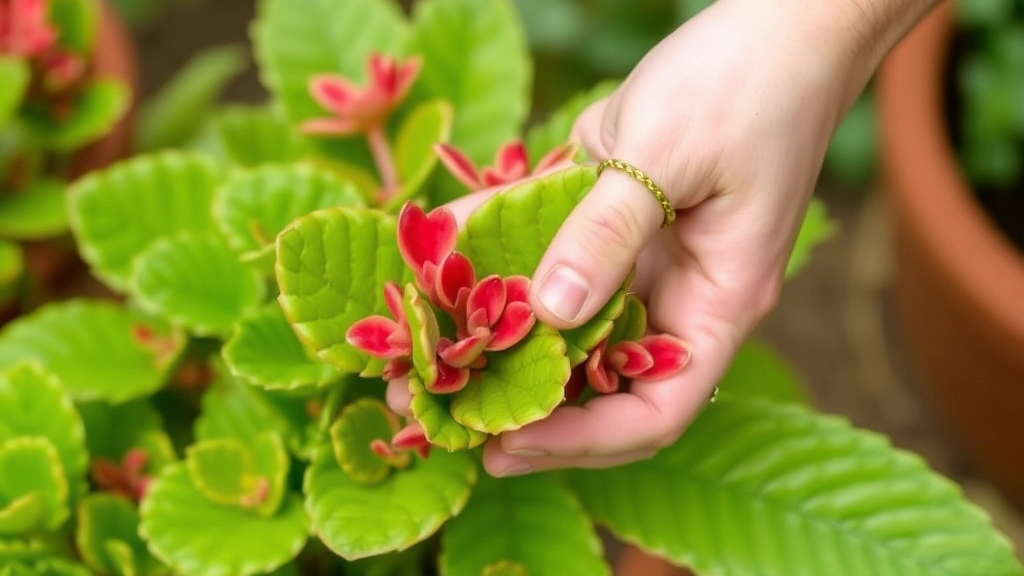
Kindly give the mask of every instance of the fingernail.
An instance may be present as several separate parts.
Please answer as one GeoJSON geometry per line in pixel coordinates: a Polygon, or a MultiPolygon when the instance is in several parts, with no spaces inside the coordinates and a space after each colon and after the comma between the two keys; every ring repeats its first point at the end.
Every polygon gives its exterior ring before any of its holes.
{"type": "Polygon", "coordinates": [[[545,456],[549,454],[542,450],[527,448],[522,448],[520,449],[506,450],[506,453],[512,455],[526,457],[536,457],[545,456]]]}
{"type": "Polygon", "coordinates": [[[521,476],[529,473],[533,470],[531,466],[527,464],[515,464],[506,469],[498,472],[496,476],[499,477],[521,476]]]}
{"type": "Polygon", "coordinates": [[[541,283],[538,295],[540,301],[547,310],[565,322],[573,322],[580,314],[590,296],[591,291],[584,278],[572,269],[562,265],[558,265],[545,276],[541,283]]]}

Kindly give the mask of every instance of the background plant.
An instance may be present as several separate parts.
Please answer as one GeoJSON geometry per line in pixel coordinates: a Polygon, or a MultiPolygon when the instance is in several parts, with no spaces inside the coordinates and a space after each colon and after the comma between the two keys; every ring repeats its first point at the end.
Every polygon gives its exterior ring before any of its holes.
{"type": "MultiPolygon", "coordinates": [[[[385,280],[413,282],[427,260],[403,258],[395,213],[410,200],[431,208],[466,192],[466,184],[438,167],[437,144],[450,165],[458,149],[469,182],[513,179],[538,166],[546,152],[564,144],[577,110],[612,88],[606,83],[574,99],[523,134],[532,73],[523,31],[509,2],[421,1],[410,18],[380,0],[316,0],[297,12],[286,0],[266,0],[254,29],[261,73],[274,98],[272,107],[234,107],[217,115],[211,137],[195,150],[144,155],[77,182],[69,200],[72,229],[93,272],[126,302],[79,300],[49,305],[0,331],[0,460],[20,474],[0,474],[0,573],[225,574],[290,573],[417,574],[432,563],[444,574],[608,574],[594,526],[596,520],[622,538],[708,574],[1021,574],[1008,544],[950,483],[883,439],[809,410],[792,375],[771,353],[753,342],[744,347],[721,385],[722,393],[677,443],[648,461],[603,471],[579,470],[506,479],[487,478],[469,446],[485,433],[456,420],[444,396],[419,395],[424,433],[458,451],[433,447],[426,459],[403,450],[402,422],[382,405],[384,361],[364,353],[346,338],[353,324],[373,314],[399,319],[385,296],[385,280]],[[407,91],[395,79],[418,58],[421,65],[407,91]],[[395,67],[368,74],[372,53],[390,57],[395,67]],[[309,136],[323,119],[335,134],[309,136]],[[431,414],[444,426],[432,433],[431,414]]],[[[479,276],[529,274],[555,229],[595,177],[593,169],[579,166],[514,187],[480,208],[456,240],[479,276]]],[[[600,339],[642,327],[636,302],[624,296],[583,333],[541,333],[487,361],[509,384],[532,385],[540,362],[582,365],[600,339]],[[591,341],[572,354],[569,342],[591,341]]],[[[794,273],[829,228],[822,207],[812,205],[790,267],[794,273]]],[[[427,310],[410,290],[401,305],[410,334],[425,334],[427,310]]],[[[525,393],[513,405],[477,410],[481,421],[504,421],[538,398],[525,393]]],[[[559,403],[568,373],[549,367],[543,397],[559,403]]],[[[432,358],[421,354],[413,381],[422,380],[432,358]]]]}

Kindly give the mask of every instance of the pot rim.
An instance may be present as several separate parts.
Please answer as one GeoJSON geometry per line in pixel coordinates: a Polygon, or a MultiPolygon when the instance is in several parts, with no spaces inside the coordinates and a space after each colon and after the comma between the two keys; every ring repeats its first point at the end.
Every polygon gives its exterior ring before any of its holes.
{"type": "Polygon", "coordinates": [[[950,271],[956,285],[949,287],[961,292],[976,308],[973,312],[984,316],[1014,350],[1024,349],[1024,252],[1017,249],[995,225],[974,197],[955,155],[946,121],[943,90],[947,55],[954,25],[953,4],[947,0],[935,8],[889,55],[879,70],[877,86],[881,140],[887,189],[900,224],[921,243],[938,265],[950,271]]]}

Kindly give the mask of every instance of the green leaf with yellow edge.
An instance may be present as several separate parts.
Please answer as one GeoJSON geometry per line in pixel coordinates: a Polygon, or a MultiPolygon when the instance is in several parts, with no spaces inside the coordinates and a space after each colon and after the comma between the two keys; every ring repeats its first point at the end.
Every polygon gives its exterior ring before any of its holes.
{"type": "Polygon", "coordinates": [[[201,412],[195,423],[195,436],[197,440],[220,438],[234,438],[245,444],[253,444],[264,432],[275,432],[283,438],[290,449],[302,457],[311,441],[309,437],[316,432],[314,426],[310,421],[307,400],[297,396],[263,390],[229,374],[222,368],[218,368],[218,376],[203,395],[201,402],[201,412]]]}
{"type": "MultiPolygon", "coordinates": [[[[458,248],[475,264],[478,276],[496,274],[504,276],[515,275],[532,276],[544,253],[563,222],[596,181],[596,170],[591,167],[575,167],[553,173],[513,187],[483,203],[469,218],[460,235],[458,248]]],[[[613,296],[601,311],[590,321],[577,328],[563,333],[572,363],[576,366],[585,359],[587,352],[609,335],[614,320],[622,311],[624,290],[613,296]]]]}
{"type": "Polygon", "coordinates": [[[133,331],[142,324],[127,310],[111,302],[81,299],[49,304],[13,322],[0,331],[0,369],[29,360],[37,361],[58,378],[65,389],[76,400],[104,400],[117,403],[148,395],[160,388],[167,378],[170,367],[184,348],[184,339],[178,334],[157,334],[159,347],[149,349],[136,341],[133,331]]]}
{"type": "Polygon", "coordinates": [[[762,397],[780,402],[791,402],[803,405],[810,405],[810,401],[797,376],[782,358],[762,343],[752,340],[743,344],[735,356],[726,373],[719,382],[721,396],[737,395],[746,398],[762,397]]]}
{"type": "Polygon", "coordinates": [[[434,445],[449,451],[463,450],[475,447],[483,443],[488,438],[487,434],[467,427],[455,420],[452,416],[451,409],[452,395],[439,395],[428,392],[420,379],[414,375],[408,377],[411,396],[410,409],[416,421],[421,424],[429,441],[434,445]]]}
{"type": "Polygon", "coordinates": [[[249,313],[236,324],[232,335],[222,350],[224,360],[231,373],[267,390],[290,390],[321,387],[341,379],[343,374],[331,365],[316,358],[301,344],[277,303],[270,303],[262,308],[249,313]]]}
{"type": "Polygon", "coordinates": [[[30,563],[36,560],[57,554],[54,543],[42,538],[23,539],[19,538],[6,538],[0,535],[0,566],[7,566],[19,562],[30,563]]]}
{"type": "Polygon", "coordinates": [[[610,95],[619,85],[619,81],[605,80],[571,98],[556,110],[552,114],[546,121],[531,128],[526,136],[526,145],[531,165],[535,165],[547,152],[570,141],[571,131],[579,115],[595,102],[610,95]]]}
{"type": "Polygon", "coordinates": [[[37,436],[21,436],[0,441],[0,535],[17,535],[37,529],[51,531],[58,529],[69,516],[69,488],[57,448],[46,438],[37,436]]]}
{"type": "Polygon", "coordinates": [[[366,75],[366,62],[371,51],[396,56],[406,34],[406,25],[399,6],[391,0],[305,0],[302,10],[295,10],[293,2],[286,0],[261,0],[253,33],[253,39],[263,81],[293,123],[329,114],[316,104],[309,94],[308,80],[316,74],[340,74],[362,85],[366,75]]]}
{"type": "Polygon", "coordinates": [[[66,192],[64,183],[54,179],[38,179],[24,189],[12,194],[0,194],[0,236],[22,240],[41,239],[57,235],[67,231],[68,223],[66,205],[66,192]]]}
{"type": "Polygon", "coordinates": [[[249,576],[266,573],[281,567],[296,557],[308,539],[309,522],[298,495],[288,493],[276,515],[265,517],[238,507],[217,505],[206,499],[193,485],[184,462],[166,467],[150,486],[146,498],[141,502],[139,534],[147,542],[150,552],[176,572],[193,576],[249,576]]]}
{"type": "Polygon", "coordinates": [[[471,429],[491,434],[514,430],[548,416],[564,398],[564,385],[568,381],[571,370],[564,339],[554,330],[539,324],[526,339],[508,350],[488,355],[487,366],[474,374],[465,388],[454,394],[451,401],[451,414],[456,421],[471,429]]]}
{"type": "Polygon", "coordinates": [[[0,372],[0,442],[28,437],[45,438],[57,452],[61,465],[61,470],[72,502],[87,490],[84,484],[88,461],[83,423],[62,384],[54,375],[36,363],[21,363],[0,372]]]}
{"type": "Polygon", "coordinates": [[[296,218],[323,208],[364,206],[363,200],[353,185],[339,178],[327,169],[307,164],[269,165],[235,175],[217,193],[214,209],[217,224],[232,249],[243,256],[272,247],[278,234],[296,218]]]}
{"type": "Polygon", "coordinates": [[[7,56],[0,56],[0,128],[3,128],[18,110],[30,81],[30,69],[25,61],[7,56]]]}
{"type": "Polygon", "coordinates": [[[809,263],[813,249],[833,236],[835,232],[835,223],[829,218],[826,205],[819,198],[812,198],[801,226],[785,272],[787,278],[795,275],[809,263]]]}
{"type": "Polygon", "coordinates": [[[238,165],[253,167],[268,163],[283,163],[296,161],[301,158],[307,146],[288,122],[272,109],[267,107],[233,105],[226,108],[219,112],[214,119],[215,131],[221,146],[231,160],[238,165]]]}
{"type": "Polygon", "coordinates": [[[127,87],[116,80],[100,79],[88,83],[75,97],[69,108],[70,116],[56,118],[47,106],[27,106],[23,117],[26,126],[35,138],[45,146],[61,152],[71,152],[98,139],[109,131],[128,109],[131,96],[127,87]]]}
{"type": "Polygon", "coordinates": [[[435,144],[448,142],[451,135],[454,111],[450,103],[443,100],[436,100],[421,104],[413,109],[403,121],[399,129],[394,148],[394,161],[401,187],[397,195],[388,202],[388,207],[397,209],[418,193],[427,181],[438,162],[438,157],[434,149],[435,144]]]}
{"type": "Polygon", "coordinates": [[[225,336],[230,333],[236,321],[263,301],[265,290],[264,281],[258,273],[241,263],[225,244],[213,235],[183,234],[175,237],[159,239],[151,244],[136,260],[129,289],[143,309],[193,333],[202,336],[225,336]]]}
{"type": "MultiPolygon", "coordinates": [[[[26,568],[27,572],[22,573],[16,570],[10,574],[15,575],[27,574],[30,576],[93,576],[89,570],[84,566],[78,563],[58,558],[46,558],[29,565],[31,568],[26,568]]],[[[3,574],[3,568],[0,568],[0,574],[3,574]]]]}
{"type": "Polygon", "coordinates": [[[261,516],[273,516],[281,504],[286,492],[285,482],[289,466],[289,458],[279,435],[271,432],[257,436],[253,442],[246,444],[234,438],[222,438],[199,441],[188,448],[186,454],[186,464],[193,486],[210,502],[226,506],[235,506],[254,511],[261,516]]]}
{"type": "Polygon", "coordinates": [[[531,576],[531,573],[526,566],[520,563],[506,560],[484,567],[479,576],[531,576]]]}
{"type": "Polygon", "coordinates": [[[435,313],[431,305],[420,293],[413,282],[405,285],[403,297],[403,307],[411,337],[412,358],[413,366],[419,379],[423,381],[428,387],[434,384],[438,378],[437,357],[437,349],[440,336],[440,331],[435,313]]]}
{"type": "Polygon", "coordinates": [[[468,499],[477,475],[477,465],[467,453],[445,453],[434,450],[426,460],[417,460],[410,467],[396,472],[383,482],[371,485],[358,482],[349,477],[338,464],[330,447],[326,446],[320,450],[311,466],[307,469],[304,481],[306,504],[314,530],[328,548],[347,560],[351,560],[405,549],[435,533],[443,523],[460,512],[468,499]]]}
{"type": "Polygon", "coordinates": [[[407,53],[422,55],[424,65],[413,87],[411,99],[415,102],[427,99],[442,99],[450,103],[456,112],[450,141],[477,163],[491,163],[497,148],[517,137],[528,113],[532,75],[531,59],[525,35],[512,2],[505,0],[494,0],[482,3],[475,0],[422,0],[414,5],[412,32],[407,53]]]}
{"type": "Polygon", "coordinates": [[[351,324],[372,315],[390,316],[383,295],[385,281],[393,281],[402,285],[413,277],[398,252],[395,217],[378,211],[358,208],[331,208],[312,213],[297,220],[280,234],[277,241],[277,277],[280,290],[279,302],[300,340],[322,358],[344,371],[379,376],[384,363],[351,346],[344,337],[351,324]]]}
{"type": "Polygon", "coordinates": [[[120,576],[153,576],[167,573],[167,569],[149,553],[145,543],[138,535],[139,514],[134,504],[125,498],[110,493],[93,493],[82,500],[78,507],[75,543],[83,561],[93,570],[99,573],[120,576]]]}
{"type": "Polygon", "coordinates": [[[480,478],[465,509],[447,524],[442,536],[442,552],[439,562],[440,572],[446,576],[479,576],[489,569],[492,574],[528,574],[532,576],[590,576],[611,575],[603,556],[602,546],[589,518],[571,491],[552,475],[535,474],[521,477],[496,479],[486,476],[480,478]]]}
{"type": "Polygon", "coordinates": [[[651,459],[604,470],[570,470],[571,484],[592,517],[620,538],[703,574],[815,576],[826,574],[897,574],[901,576],[1020,576],[1024,571],[1007,540],[993,529],[984,512],[964,501],[957,485],[929,470],[921,458],[893,448],[883,436],[851,428],[846,422],[793,404],[723,395],[690,425],[681,439],[651,459]]]}
{"type": "Polygon", "coordinates": [[[212,211],[214,192],[224,178],[224,172],[216,163],[200,155],[176,153],[162,153],[140,157],[120,163],[106,170],[92,173],[70,187],[69,210],[70,225],[78,243],[80,253],[102,280],[115,289],[124,290],[128,283],[134,259],[157,239],[174,236],[183,231],[216,232],[212,211]]]}
{"type": "Polygon", "coordinates": [[[388,462],[371,449],[371,442],[378,440],[390,445],[391,439],[401,428],[397,417],[383,402],[370,398],[361,398],[345,407],[330,430],[331,443],[337,463],[348,476],[356,482],[364,484],[374,484],[384,481],[396,466],[401,467],[408,465],[411,456],[407,451],[396,454],[395,462],[388,462]]]}

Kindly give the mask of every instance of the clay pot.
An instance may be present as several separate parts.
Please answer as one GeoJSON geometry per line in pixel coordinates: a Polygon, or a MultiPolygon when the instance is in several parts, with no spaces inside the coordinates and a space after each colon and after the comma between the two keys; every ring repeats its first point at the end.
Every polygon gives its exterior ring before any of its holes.
{"type": "Polygon", "coordinates": [[[894,213],[897,268],[895,286],[899,321],[923,391],[970,464],[1002,490],[1013,504],[1024,511],[1024,463],[1019,446],[1024,436],[1024,256],[1002,235],[979,205],[957,164],[946,122],[943,94],[953,22],[952,6],[948,2],[938,7],[893,51],[882,66],[877,81],[886,186],[894,213]]]}
{"type": "MultiPolygon", "coordinates": [[[[104,1],[100,6],[100,21],[90,65],[91,73],[97,77],[114,78],[128,86],[134,96],[137,92],[137,75],[134,49],[129,34],[111,6],[104,1]]],[[[70,237],[49,240],[26,242],[25,249],[27,274],[35,287],[45,288],[73,275],[80,264],[70,237]]],[[[103,137],[76,153],[71,160],[68,177],[74,179],[91,171],[107,166],[131,153],[134,130],[134,99],[127,112],[117,124],[103,137]]],[[[0,309],[0,317],[5,316],[4,311],[0,309]]]]}

